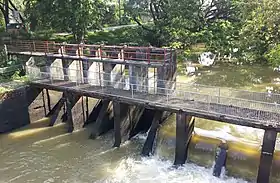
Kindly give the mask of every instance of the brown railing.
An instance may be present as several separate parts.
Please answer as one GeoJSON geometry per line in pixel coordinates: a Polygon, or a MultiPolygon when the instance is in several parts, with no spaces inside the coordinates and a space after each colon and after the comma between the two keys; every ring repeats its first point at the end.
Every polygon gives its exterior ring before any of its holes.
{"type": "Polygon", "coordinates": [[[15,40],[6,43],[8,50],[8,52],[26,52],[35,53],[33,52],[48,54],[57,54],[82,57],[94,58],[98,58],[102,60],[111,59],[119,59],[125,61],[140,61],[150,63],[161,63],[165,64],[174,62],[173,58],[175,51],[169,48],[142,47],[120,46],[99,45],[79,44],[75,44],[57,43],[53,41],[45,41],[23,40],[15,40]]]}

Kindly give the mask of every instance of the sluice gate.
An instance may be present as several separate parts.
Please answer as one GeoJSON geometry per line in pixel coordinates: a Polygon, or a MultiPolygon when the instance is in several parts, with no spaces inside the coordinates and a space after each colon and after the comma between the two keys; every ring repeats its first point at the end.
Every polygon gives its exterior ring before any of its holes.
{"type": "MultiPolygon", "coordinates": [[[[50,126],[54,125],[57,120],[61,119],[67,123],[68,127],[67,131],[72,132],[78,126],[83,126],[90,123],[94,123],[90,137],[94,139],[110,130],[114,130],[114,147],[119,147],[121,143],[139,133],[144,132],[148,134],[142,150],[142,155],[147,156],[154,153],[155,141],[160,129],[166,118],[172,114],[176,114],[175,156],[174,165],[178,166],[184,164],[192,155],[188,152],[193,148],[204,151],[206,145],[206,150],[213,146],[220,149],[216,154],[213,176],[220,176],[222,169],[230,159],[233,146],[228,142],[223,142],[197,135],[194,131],[195,117],[204,118],[234,124],[264,129],[265,133],[262,147],[259,154],[258,174],[257,183],[269,183],[271,166],[275,163],[273,159],[277,132],[279,131],[280,107],[277,103],[272,103],[266,100],[262,93],[247,93],[258,98],[254,100],[248,100],[241,97],[232,97],[222,93],[222,89],[212,88],[212,94],[207,94],[199,90],[204,86],[185,84],[176,82],[176,52],[171,49],[166,49],[146,47],[124,47],[100,45],[68,44],[58,44],[54,42],[17,41],[10,43],[7,47],[10,55],[29,56],[29,61],[26,67],[26,71],[30,78],[30,86],[37,91],[41,92],[43,97],[43,105],[45,116],[50,119],[50,126]],[[54,103],[49,95],[50,91],[60,92],[60,96],[54,103]],[[207,144],[202,139],[211,142],[207,144]]],[[[273,98],[278,101],[280,97],[275,94],[273,98]]]]}

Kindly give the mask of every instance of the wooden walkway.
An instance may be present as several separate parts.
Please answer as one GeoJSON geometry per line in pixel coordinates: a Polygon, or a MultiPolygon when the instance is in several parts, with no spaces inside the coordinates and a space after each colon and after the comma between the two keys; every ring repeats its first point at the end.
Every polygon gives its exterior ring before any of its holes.
{"type": "Polygon", "coordinates": [[[147,108],[173,112],[175,113],[180,111],[185,112],[193,116],[213,120],[234,124],[264,129],[275,128],[278,132],[280,128],[280,112],[272,112],[234,106],[215,103],[210,103],[192,100],[184,99],[180,96],[176,96],[176,94],[167,95],[151,94],[129,90],[118,89],[113,87],[93,86],[89,84],[81,84],[77,85],[76,82],[53,80],[52,81],[46,80],[31,81],[31,85],[35,87],[48,89],[62,92],[67,91],[86,96],[102,99],[107,99],[124,103],[144,106],[147,108]]]}

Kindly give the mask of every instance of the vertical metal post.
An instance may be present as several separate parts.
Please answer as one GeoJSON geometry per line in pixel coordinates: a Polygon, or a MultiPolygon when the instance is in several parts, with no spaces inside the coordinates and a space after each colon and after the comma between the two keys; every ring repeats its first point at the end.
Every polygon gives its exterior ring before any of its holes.
{"type": "Polygon", "coordinates": [[[134,92],[134,88],[133,84],[131,84],[132,88],[131,86],[132,96],[132,98],[134,98],[134,94],[133,90],[134,92]]]}

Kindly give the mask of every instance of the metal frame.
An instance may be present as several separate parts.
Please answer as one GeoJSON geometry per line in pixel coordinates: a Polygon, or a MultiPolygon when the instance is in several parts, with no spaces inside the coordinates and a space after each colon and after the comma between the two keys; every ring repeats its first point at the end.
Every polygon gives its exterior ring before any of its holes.
{"type": "MultiPolygon", "coordinates": [[[[148,79],[148,86],[143,82],[140,84],[133,84],[129,83],[131,76],[123,75],[123,79],[117,82],[103,79],[113,76],[111,74],[100,72],[96,72],[82,71],[102,76],[99,80],[87,78],[88,82],[87,84],[83,83],[84,78],[83,78],[81,69],[78,71],[73,69],[74,72],[81,74],[71,77],[69,74],[70,81],[65,81],[63,76],[41,71],[42,70],[47,70],[44,68],[40,68],[28,67],[28,73],[32,82],[39,83],[47,82],[55,86],[60,82],[67,83],[75,83],[72,87],[81,91],[90,92],[100,92],[105,94],[109,94],[113,96],[139,100],[150,103],[162,104],[177,108],[190,109],[208,113],[212,113],[245,119],[252,120],[274,126],[278,126],[280,117],[280,103],[267,102],[256,100],[250,100],[242,98],[225,96],[223,92],[219,92],[212,94],[207,94],[197,91],[196,92],[186,90],[200,86],[196,85],[186,84],[161,80],[164,83],[163,87],[158,87],[158,83],[160,80],[148,79]],[[170,89],[171,84],[175,84],[175,88],[170,89]],[[91,86],[95,88],[93,90],[85,88],[91,86]],[[131,87],[126,87],[128,85],[131,87]]],[[[262,96],[265,93],[248,92],[248,94],[258,95],[262,96]]],[[[139,77],[134,79],[145,81],[144,80],[148,78],[141,78],[139,77]]],[[[274,95],[279,101],[280,95],[274,93],[274,95]]],[[[71,70],[70,69],[66,69],[68,74],[71,70]]],[[[222,89],[218,88],[215,88],[216,91],[222,89]]],[[[54,68],[63,70],[64,68],[54,68]]],[[[62,86],[66,88],[68,86],[62,86]]],[[[243,93],[245,91],[239,91],[243,93]]]]}

